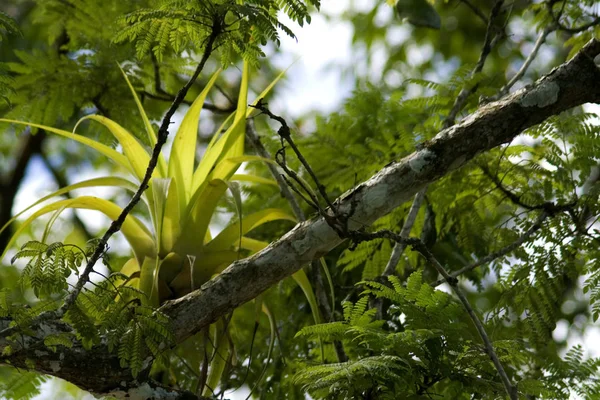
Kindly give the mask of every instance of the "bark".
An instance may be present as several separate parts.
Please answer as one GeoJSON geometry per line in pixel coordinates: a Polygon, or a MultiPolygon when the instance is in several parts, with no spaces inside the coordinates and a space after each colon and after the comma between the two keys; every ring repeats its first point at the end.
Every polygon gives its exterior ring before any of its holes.
{"type": "MultiPolygon", "coordinates": [[[[479,154],[509,142],[524,130],[566,110],[585,103],[600,101],[600,69],[593,60],[600,52],[600,41],[593,39],[570,61],[554,69],[531,86],[522,89],[496,102],[487,104],[458,124],[443,130],[419,150],[399,161],[391,163],[367,181],[343,195],[335,202],[342,213],[349,212],[354,203],[354,212],[350,220],[349,229],[359,229],[367,226],[410,199],[422,188],[465,164],[479,154]]],[[[316,218],[299,224],[280,239],[253,256],[234,263],[198,290],[165,305],[162,309],[173,319],[177,341],[183,340],[242,304],[254,298],[275,283],[291,275],[302,266],[324,255],[343,241],[323,218],[316,218]]]]}
{"type": "MultiPolygon", "coordinates": [[[[358,229],[369,225],[411,198],[424,187],[463,165],[477,155],[510,141],[524,130],[566,110],[590,102],[600,102],[600,70],[593,60],[600,52],[600,41],[592,40],[570,61],[556,68],[534,84],[493,103],[487,104],[458,124],[443,130],[433,139],[423,144],[419,150],[401,160],[390,163],[370,179],[343,195],[336,201],[342,213],[354,209],[349,225],[349,229],[358,229]]],[[[172,318],[176,341],[180,342],[230,312],[238,306],[254,298],[272,285],[294,273],[303,266],[327,253],[342,241],[323,218],[319,217],[299,224],[283,237],[252,257],[235,262],[218,276],[195,291],[179,299],[167,303],[161,309],[172,318]]],[[[75,346],[71,349],[62,348],[58,353],[48,352],[35,358],[36,370],[66,379],[88,390],[98,393],[105,392],[111,388],[119,388],[122,383],[131,386],[136,383],[126,369],[119,367],[116,354],[108,354],[103,346],[87,351],[75,346]],[[55,364],[48,364],[48,360],[54,360],[55,364]]],[[[2,357],[1,362],[23,366],[24,354],[35,354],[24,340],[24,349],[2,357]]],[[[42,327],[33,327],[34,332],[42,338],[48,330],[48,326],[61,327],[60,323],[51,322],[42,327]]],[[[37,349],[46,352],[44,348],[37,349]]]]}

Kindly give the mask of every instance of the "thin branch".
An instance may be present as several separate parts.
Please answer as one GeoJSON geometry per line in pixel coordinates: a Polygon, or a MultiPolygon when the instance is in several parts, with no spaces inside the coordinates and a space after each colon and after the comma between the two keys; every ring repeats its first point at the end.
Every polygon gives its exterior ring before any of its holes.
{"type": "MultiPolygon", "coordinates": [[[[154,83],[154,90],[156,94],[145,91],[141,91],[143,95],[156,100],[168,102],[173,102],[176,96],[169,93],[163,89],[162,81],[160,75],[160,66],[158,60],[153,52],[151,52],[151,60],[153,65],[154,83]]],[[[235,111],[236,107],[229,97],[225,96],[231,105],[225,109],[209,103],[204,102],[202,108],[217,113],[230,113],[235,111]]],[[[191,105],[193,103],[184,99],[181,104],[191,105]]],[[[218,89],[222,92],[222,89],[218,89]]]]}
{"type": "MultiPolygon", "coordinates": [[[[493,46],[492,39],[493,24],[502,7],[503,0],[498,0],[491,11],[489,19],[476,7],[467,0],[461,0],[468,6],[487,23],[487,29],[483,47],[478,62],[471,74],[471,77],[482,70],[488,55],[493,46]]],[[[456,116],[463,107],[469,95],[477,89],[477,85],[470,88],[463,88],[459,94],[447,118],[444,122],[444,128],[448,128],[455,123],[456,116]]],[[[401,231],[401,236],[406,237],[409,235],[425,195],[427,186],[416,195],[404,225],[401,231]]],[[[404,244],[397,242],[394,247],[392,253],[384,270],[382,276],[388,276],[393,274],[395,270],[400,258],[406,247],[404,244]]]]}
{"type": "Polygon", "coordinates": [[[463,3],[473,11],[487,26],[488,23],[488,19],[482,11],[476,6],[468,0],[459,0],[463,3]]]}
{"type": "MultiPolygon", "coordinates": [[[[275,166],[270,163],[266,163],[267,166],[273,177],[278,183],[282,196],[286,198],[290,205],[294,214],[299,221],[305,221],[305,215],[298,202],[290,190],[285,180],[275,166]]],[[[246,135],[257,154],[266,159],[271,159],[271,156],[260,140],[255,128],[254,120],[250,118],[247,122],[247,126],[246,135]]]]}
{"type": "MultiPolygon", "coordinates": [[[[408,214],[401,230],[400,235],[402,237],[408,237],[411,231],[421,206],[425,198],[427,186],[416,194],[408,214]]],[[[402,242],[396,242],[393,248],[392,253],[384,270],[382,276],[386,277],[394,274],[400,258],[406,247],[406,244],[402,242]]]]}
{"type": "MultiPolygon", "coordinates": [[[[286,198],[298,221],[305,221],[306,217],[297,200],[291,192],[289,183],[285,176],[282,175],[273,164],[267,162],[267,166],[279,186],[282,196],[286,198]]],[[[311,271],[314,278],[314,283],[317,301],[326,320],[331,322],[333,319],[333,311],[328,302],[323,286],[323,278],[321,272],[321,264],[317,261],[311,261],[311,271]]],[[[247,125],[246,135],[258,155],[267,159],[271,159],[271,155],[261,142],[255,128],[254,119],[248,119],[247,125]]],[[[341,363],[348,359],[340,341],[334,341],[334,348],[341,363]]]]}
{"type": "MultiPolygon", "coordinates": [[[[493,46],[492,32],[494,29],[493,25],[494,21],[500,12],[503,2],[502,0],[496,2],[490,14],[490,19],[486,18],[484,14],[467,0],[461,0],[468,6],[487,23],[487,29],[483,47],[478,62],[471,74],[472,77],[483,69],[486,60],[493,46]]],[[[409,235],[424,198],[427,188],[427,186],[416,195],[404,225],[401,231],[401,236],[406,237],[409,235]]],[[[477,89],[476,85],[470,88],[463,88],[459,94],[447,118],[444,122],[444,128],[448,128],[455,123],[456,116],[463,107],[469,95],[477,89]]],[[[382,276],[388,276],[393,274],[401,256],[404,251],[406,246],[402,243],[396,242],[389,260],[384,270],[382,276]]]]}
{"type": "MultiPolygon", "coordinates": [[[[525,232],[515,241],[499,250],[489,254],[466,266],[450,274],[451,278],[456,278],[466,273],[471,271],[480,266],[491,262],[498,258],[503,256],[513,251],[518,248],[543,226],[543,222],[551,215],[544,210],[529,229],[525,232]]],[[[445,282],[445,279],[440,279],[430,285],[435,287],[438,286],[445,282]]]]}
{"type": "MultiPolygon", "coordinates": [[[[499,35],[495,33],[496,29],[494,26],[495,21],[501,10],[504,0],[497,0],[490,13],[483,47],[477,63],[470,76],[473,77],[482,70],[486,60],[499,35]]],[[[470,88],[463,88],[459,93],[452,108],[443,124],[443,128],[447,128],[454,125],[457,116],[464,106],[469,96],[477,90],[478,85],[475,85],[470,88]]]]}
{"type": "Polygon", "coordinates": [[[443,276],[445,281],[450,285],[464,307],[475,326],[484,344],[487,353],[492,361],[511,400],[518,400],[517,388],[512,384],[501,363],[495,351],[492,343],[487,333],[483,324],[476,314],[465,295],[458,286],[456,278],[449,275],[445,269],[425,245],[419,241],[411,246],[424,256],[430,264],[434,266],[437,271],[443,276]]]}
{"type": "MultiPolygon", "coordinates": [[[[331,218],[324,218],[328,225],[342,238],[349,238],[355,244],[365,241],[383,237],[396,241],[396,245],[402,245],[401,250],[410,245],[427,259],[443,277],[446,282],[451,286],[476,327],[483,341],[487,353],[492,361],[511,400],[518,400],[516,387],[511,382],[496,354],[491,341],[483,325],[458,285],[458,280],[450,276],[445,269],[433,255],[421,240],[407,237],[411,229],[425,194],[426,187],[422,188],[417,195],[410,210],[409,215],[400,235],[394,233],[388,230],[371,233],[367,233],[357,230],[350,230],[346,222],[342,220],[344,216],[339,213],[329,200],[324,186],[320,184],[317,178],[292,139],[286,121],[282,118],[273,114],[259,102],[256,107],[273,119],[277,120],[282,126],[278,132],[282,139],[282,148],[277,152],[285,154],[283,139],[294,149],[298,158],[309,172],[319,190],[321,196],[326,200],[334,214],[331,218]]],[[[285,158],[280,165],[285,168],[285,158]]],[[[498,0],[497,5],[503,2],[498,0]]]]}
{"type": "Polygon", "coordinates": [[[189,89],[198,77],[212,52],[212,48],[215,41],[220,32],[220,22],[215,20],[211,34],[208,38],[204,53],[201,60],[192,76],[188,81],[179,91],[175,99],[163,118],[157,137],[157,142],[154,148],[147,170],[137,191],[116,220],[112,222],[108,230],[101,239],[79,279],[74,290],[68,296],[64,303],[58,311],[58,315],[62,316],[75,301],[79,293],[83,288],[95,264],[102,255],[105,250],[108,241],[113,234],[119,231],[127,216],[139,201],[143,193],[147,188],[153,172],[158,162],[159,155],[168,135],[168,128],[171,123],[171,119],[179,106],[183,101],[189,89]]]}
{"type": "MultiPolygon", "coordinates": [[[[142,94],[147,97],[152,99],[167,102],[171,102],[175,100],[175,96],[168,93],[164,91],[161,91],[161,95],[154,94],[147,91],[143,91],[142,94]]],[[[202,107],[202,108],[210,111],[216,113],[230,113],[235,111],[235,106],[230,106],[226,108],[223,108],[210,103],[205,102],[202,107]]],[[[181,104],[192,105],[192,101],[184,100],[181,104]]]]}
{"type": "Polygon", "coordinates": [[[523,208],[531,211],[538,210],[543,210],[552,215],[557,213],[571,210],[576,204],[576,202],[570,202],[565,204],[559,205],[552,202],[546,202],[536,205],[532,205],[525,203],[521,200],[521,196],[515,194],[502,185],[502,183],[498,177],[491,173],[491,172],[484,164],[479,164],[479,167],[484,173],[496,186],[511,202],[523,208]]]}
{"type": "Polygon", "coordinates": [[[570,28],[565,26],[559,22],[557,22],[559,30],[573,34],[582,32],[590,28],[600,24],[600,16],[598,16],[592,21],[588,23],[578,27],[574,28],[570,28]]]}
{"type": "Polygon", "coordinates": [[[549,34],[556,30],[557,26],[553,23],[552,25],[546,26],[543,30],[539,35],[534,45],[534,47],[529,54],[523,64],[519,70],[511,79],[507,84],[502,87],[500,91],[495,95],[485,100],[488,101],[494,101],[499,99],[508,93],[510,90],[524,75],[533,61],[537,56],[539,50],[549,34]]]}
{"type": "MultiPolygon", "coordinates": [[[[272,119],[275,120],[281,124],[281,128],[277,131],[281,138],[287,142],[293,150],[296,155],[315,183],[321,195],[330,209],[335,212],[335,207],[329,198],[323,185],[319,181],[316,175],[291,138],[291,133],[289,127],[286,122],[282,117],[273,114],[260,99],[254,107],[261,111],[272,119]]],[[[280,152],[284,149],[283,147],[280,152]]]]}
{"type": "Polygon", "coordinates": [[[550,15],[552,19],[558,30],[569,33],[574,34],[579,33],[600,24],[600,16],[597,16],[595,19],[588,23],[577,27],[568,27],[561,23],[560,19],[563,13],[564,8],[566,4],[566,1],[564,2],[558,15],[554,14],[553,6],[557,1],[549,1],[547,4],[547,8],[550,15]]]}
{"type": "Polygon", "coordinates": [[[355,231],[347,231],[346,234],[351,240],[359,242],[385,238],[411,246],[414,250],[418,252],[429,262],[451,287],[454,292],[457,296],[474,324],[483,342],[487,353],[495,367],[501,379],[507,393],[512,400],[518,400],[517,390],[508,377],[494,349],[491,341],[482,323],[476,314],[465,295],[458,286],[458,280],[454,277],[450,275],[422,241],[416,238],[407,238],[388,230],[383,230],[370,233],[355,231]]]}

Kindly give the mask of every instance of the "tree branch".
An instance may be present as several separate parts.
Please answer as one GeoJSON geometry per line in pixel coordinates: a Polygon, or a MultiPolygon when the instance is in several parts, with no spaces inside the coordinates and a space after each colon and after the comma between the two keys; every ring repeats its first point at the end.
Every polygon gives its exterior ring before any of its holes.
{"type": "MultiPolygon", "coordinates": [[[[513,251],[519,247],[543,226],[543,222],[551,215],[544,210],[536,220],[532,226],[515,241],[499,250],[479,259],[476,261],[450,274],[451,278],[456,278],[480,266],[491,262],[498,258],[503,256],[513,251]]],[[[445,279],[439,279],[431,285],[435,287],[440,285],[445,282],[445,279]]]]}
{"type": "MultiPolygon", "coordinates": [[[[417,216],[419,210],[425,198],[426,187],[416,194],[408,214],[401,230],[400,235],[402,237],[408,237],[411,231],[417,216]]],[[[396,242],[393,248],[392,253],[384,270],[382,276],[386,277],[394,274],[400,258],[406,247],[406,244],[401,242],[396,242]]]]}
{"type": "MultiPolygon", "coordinates": [[[[266,163],[267,167],[278,184],[282,195],[287,200],[291,207],[294,214],[299,221],[304,221],[306,217],[297,200],[294,196],[282,175],[272,163],[266,163]]],[[[271,155],[262,144],[256,131],[253,118],[247,121],[247,126],[246,135],[257,154],[266,159],[272,159],[271,155]]]]}
{"type": "MultiPolygon", "coordinates": [[[[600,51],[600,41],[593,39],[572,59],[554,70],[529,87],[520,90],[497,102],[488,104],[455,126],[443,130],[422,149],[386,167],[370,179],[342,196],[335,202],[341,214],[355,207],[348,228],[355,230],[365,227],[406,201],[427,185],[463,165],[477,155],[510,141],[525,129],[565,110],[589,102],[600,102],[600,86],[592,83],[600,81],[600,70],[592,60],[600,51]]],[[[294,273],[303,265],[322,256],[343,241],[328,224],[324,217],[320,217],[298,224],[295,228],[260,252],[246,259],[235,262],[216,277],[194,292],[164,305],[162,310],[173,318],[176,341],[181,341],[218,319],[240,305],[252,299],[275,283],[294,273]]]]}
{"type": "Polygon", "coordinates": [[[527,57],[523,64],[519,70],[511,79],[507,84],[502,87],[498,94],[486,100],[488,101],[492,100],[496,100],[502,97],[507,94],[517,81],[518,81],[522,78],[533,61],[537,56],[539,50],[549,34],[556,30],[556,25],[553,24],[545,27],[538,37],[534,45],[534,47],[527,57]]]}
{"type": "Polygon", "coordinates": [[[419,241],[411,246],[427,259],[427,261],[431,264],[450,286],[459,299],[475,326],[483,342],[487,353],[495,367],[499,375],[507,393],[511,400],[518,400],[518,395],[517,390],[510,380],[503,367],[493,347],[492,342],[487,333],[483,324],[476,314],[465,295],[459,287],[456,278],[451,276],[423,243],[419,241]]]}
{"type": "MultiPolygon", "coordinates": [[[[484,106],[455,126],[443,130],[422,149],[384,168],[370,179],[342,195],[335,203],[340,214],[355,209],[349,221],[349,229],[356,230],[365,227],[410,199],[424,187],[463,165],[477,155],[510,141],[524,130],[553,115],[588,102],[600,102],[600,70],[593,62],[593,58],[600,53],[600,41],[593,39],[569,61],[558,67],[532,85],[509,95],[501,100],[484,106]]],[[[174,335],[178,343],[229,313],[238,306],[254,298],[277,282],[289,276],[305,265],[327,253],[343,241],[322,216],[299,224],[280,239],[252,257],[235,262],[199,289],[179,299],[166,303],[160,310],[171,317],[174,335]]],[[[127,369],[119,366],[117,354],[106,352],[106,347],[98,346],[89,351],[76,346],[70,348],[61,347],[59,352],[40,355],[34,358],[36,370],[66,379],[85,389],[104,388],[118,388],[123,383],[131,385],[134,381],[127,369]],[[55,364],[45,363],[54,356],[55,364]],[[71,361],[78,357],[86,363],[71,361]],[[99,371],[108,371],[105,377],[99,371]],[[97,376],[102,376],[106,380],[100,381],[97,376]]],[[[61,324],[55,321],[43,322],[43,326],[39,322],[30,328],[41,337],[45,337],[51,324],[61,324]]],[[[19,356],[19,351],[2,357],[4,363],[11,362],[19,356]]]]}
{"type": "MultiPolygon", "coordinates": [[[[313,284],[318,305],[326,321],[330,322],[334,320],[333,315],[333,310],[330,306],[324,289],[323,278],[321,272],[321,266],[318,260],[311,261],[311,270],[313,278],[313,284]]],[[[298,221],[306,221],[305,214],[290,189],[285,178],[277,169],[273,164],[267,163],[267,167],[278,184],[283,197],[287,199],[298,221]]],[[[261,142],[254,125],[254,120],[250,119],[247,123],[247,129],[246,134],[257,154],[264,158],[271,159],[271,155],[261,142]]],[[[338,358],[339,362],[345,362],[347,358],[341,342],[335,341],[334,345],[338,358]]]]}
{"type": "Polygon", "coordinates": [[[468,0],[459,0],[463,3],[475,13],[487,26],[488,23],[488,19],[482,11],[476,6],[468,0]]]}
{"type": "MultiPolygon", "coordinates": [[[[495,31],[494,23],[500,12],[504,1],[502,0],[496,0],[496,2],[491,10],[483,46],[478,61],[471,74],[471,78],[481,71],[490,52],[494,45],[496,40],[499,36],[495,31]]],[[[470,88],[463,88],[459,93],[452,108],[443,124],[444,129],[454,125],[457,115],[463,108],[469,96],[477,90],[478,85],[475,85],[470,88]]]]}

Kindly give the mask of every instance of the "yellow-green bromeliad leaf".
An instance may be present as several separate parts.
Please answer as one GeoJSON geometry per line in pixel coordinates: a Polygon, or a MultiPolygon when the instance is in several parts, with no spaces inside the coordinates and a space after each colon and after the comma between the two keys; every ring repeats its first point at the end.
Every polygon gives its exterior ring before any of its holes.
{"type": "MultiPolygon", "coordinates": [[[[154,147],[157,142],[156,134],[153,128],[138,96],[130,81],[125,73],[121,67],[119,67],[122,73],[134,98],[136,105],[144,123],[144,125],[150,146],[154,147]]],[[[159,176],[166,176],[167,172],[166,164],[164,158],[161,153],[159,157],[158,162],[159,176]]]]}
{"type": "MultiPolygon", "coordinates": [[[[35,220],[42,215],[52,212],[61,208],[86,209],[99,211],[103,213],[112,220],[116,220],[122,212],[122,208],[109,201],[100,198],[89,196],[81,196],[74,199],[64,200],[58,201],[43,207],[34,213],[20,225],[10,240],[2,256],[3,258],[6,250],[11,247],[22,232],[35,220]]],[[[156,248],[152,235],[141,221],[132,215],[128,215],[125,220],[120,230],[123,234],[131,246],[138,261],[143,262],[144,258],[156,254],[156,248]]]]}
{"type": "Polygon", "coordinates": [[[0,233],[4,231],[7,227],[18,219],[24,213],[47,200],[67,193],[74,190],[79,189],[93,187],[119,187],[134,192],[137,190],[138,186],[134,183],[119,177],[101,177],[99,178],[95,178],[83,181],[64,187],[41,198],[16,214],[0,229],[0,233]]]}
{"type": "Polygon", "coordinates": [[[170,154],[168,175],[174,179],[177,185],[178,195],[180,203],[180,208],[184,209],[186,204],[190,201],[192,189],[192,182],[196,152],[196,147],[198,132],[198,123],[201,111],[208,93],[213,86],[221,71],[219,69],[211,78],[200,94],[192,104],[184,117],[175,137],[173,141],[173,145],[170,154]]]}

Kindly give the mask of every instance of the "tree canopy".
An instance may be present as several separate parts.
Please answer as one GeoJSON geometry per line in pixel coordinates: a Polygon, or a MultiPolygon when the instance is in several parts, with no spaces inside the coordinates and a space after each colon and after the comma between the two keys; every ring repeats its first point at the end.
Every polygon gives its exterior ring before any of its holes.
{"type": "Polygon", "coordinates": [[[161,399],[255,398],[266,399],[422,399],[594,399],[600,397],[599,354],[579,342],[595,332],[600,311],[599,266],[600,124],[593,105],[600,103],[600,7],[594,0],[396,0],[331,4],[315,0],[103,0],[4,0],[0,6],[0,208],[0,397],[13,399],[78,397],[161,399]],[[327,66],[353,83],[353,92],[331,113],[316,107],[304,114],[281,106],[292,71],[275,67],[283,36],[295,40],[314,23],[351,29],[350,57],[327,66]],[[25,200],[22,194],[38,169],[54,181],[25,200]]]}

